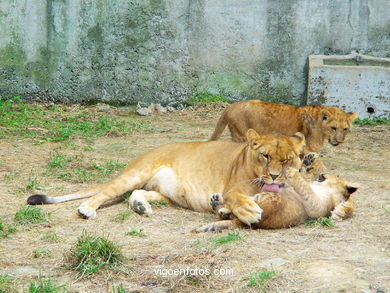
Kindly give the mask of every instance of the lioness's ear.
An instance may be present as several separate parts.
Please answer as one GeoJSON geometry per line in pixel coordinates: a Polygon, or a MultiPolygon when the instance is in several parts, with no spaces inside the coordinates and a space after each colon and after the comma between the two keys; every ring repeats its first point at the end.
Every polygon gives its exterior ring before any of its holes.
{"type": "Polygon", "coordinates": [[[297,156],[298,156],[302,153],[303,149],[306,144],[305,141],[305,137],[302,133],[298,132],[291,136],[292,141],[293,139],[294,145],[294,151],[297,156]]]}
{"type": "Polygon", "coordinates": [[[260,140],[261,136],[254,130],[252,129],[248,129],[246,136],[250,147],[253,149],[256,149],[260,147],[260,140]]]}
{"type": "Polygon", "coordinates": [[[346,114],[348,114],[348,118],[350,125],[352,123],[356,116],[356,112],[350,112],[346,114]]]}
{"type": "Polygon", "coordinates": [[[346,186],[346,188],[348,195],[350,195],[357,191],[359,189],[356,187],[350,186],[346,186]]]}
{"type": "Polygon", "coordinates": [[[321,116],[320,116],[322,121],[327,121],[329,119],[330,113],[327,109],[322,109],[321,112],[321,116]]]}

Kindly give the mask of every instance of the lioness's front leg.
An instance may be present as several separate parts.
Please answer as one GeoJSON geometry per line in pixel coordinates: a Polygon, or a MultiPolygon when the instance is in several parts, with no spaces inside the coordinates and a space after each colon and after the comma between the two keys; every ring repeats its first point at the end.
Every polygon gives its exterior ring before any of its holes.
{"type": "Polygon", "coordinates": [[[249,225],[257,223],[261,220],[261,216],[263,211],[255,201],[253,197],[247,196],[238,192],[234,192],[230,193],[224,194],[224,199],[225,205],[228,209],[232,211],[233,215],[237,217],[242,223],[249,225]]]}

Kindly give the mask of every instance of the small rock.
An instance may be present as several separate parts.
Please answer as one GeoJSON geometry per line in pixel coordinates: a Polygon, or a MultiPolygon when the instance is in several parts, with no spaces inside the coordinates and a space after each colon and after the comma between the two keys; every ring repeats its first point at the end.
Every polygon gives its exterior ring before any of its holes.
{"type": "Polygon", "coordinates": [[[152,105],[148,107],[143,107],[138,103],[137,107],[136,108],[136,112],[138,115],[145,116],[150,116],[154,113],[153,112],[151,107],[152,105]]]}
{"type": "Polygon", "coordinates": [[[167,112],[167,108],[166,108],[159,104],[155,104],[154,107],[156,111],[156,112],[161,113],[165,113],[167,112]]]}
{"type": "Polygon", "coordinates": [[[286,264],[290,263],[290,262],[284,259],[280,258],[276,258],[272,259],[265,261],[257,266],[260,268],[267,269],[273,269],[278,268],[286,264]]]}
{"type": "Polygon", "coordinates": [[[110,106],[106,104],[100,103],[99,103],[95,106],[97,107],[97,111],[100,112],[106,112],[110,111],[110,106]]]}

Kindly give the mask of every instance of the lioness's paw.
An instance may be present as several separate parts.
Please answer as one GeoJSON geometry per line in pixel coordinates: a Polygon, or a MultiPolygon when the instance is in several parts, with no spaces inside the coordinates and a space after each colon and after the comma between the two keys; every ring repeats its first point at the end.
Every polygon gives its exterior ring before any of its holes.
{"type": "Polygon", "coordinates": [[[193,229],[192,232],[197,233],[207,232],[212,231],[221,231],[221,229],[218,229],[215,224],[216,223],[210,223],[212,224],[208,224],[198,228],[193,229]]]}
{"type": "Polygon", "coordinates": [[[219,210],[218,208],[218,213],[222,219],[226,220],[234,218],[233,217],[231,210],[227,208],[220,208],[219,210]]]}
{"type": "Polygon", "coordinates": [[[80,216],[85,219],[94,219],[96,216],[96,209],[92,208],[93,207],[88,206],[87,202],[83,202],[77,209],[80,216]]]}
{"type": "Polygon", "coordinates": [[[240,221],[248,225],[254,224],[258,223],[261,219],[262,213],[263,211],[253,199],[248,197],[247,199],[238,206],[234,208],[233,213],[240,221]]]}
{"type": "Polygon", "coordinates": [[[144,203],[138,200],[133,200],[131,203],[131,208],[137,213],[141,215],[144,215],[149,216],[153,213],[152,210],[152,209],[149,203],[144,203]]]}
{"type": "Polygon", "coordinates": [[[210,205],[213,210],[217,210],[217,207],[223,203],[223,201],[222,194],[218,193],[214,193],[214,195],[213,193],[210,199],[210,205]]]}

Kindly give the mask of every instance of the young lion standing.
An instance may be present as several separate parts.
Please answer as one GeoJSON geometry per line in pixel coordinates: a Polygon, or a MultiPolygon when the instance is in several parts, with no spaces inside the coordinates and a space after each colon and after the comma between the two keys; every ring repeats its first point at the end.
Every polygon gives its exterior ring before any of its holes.
{"type": "Polygon", "coordinates": [[[289,136],[297,132],[301,132],[305,135],[307,152],[319,152],[326,139],[331,145],[336,146],[344,141],[347,134],[350,132],[355,113],[347,113],[335,107],[317,106],[308,106],[298,107],[289,105],[272,103],[256,100],[248,100],[232,104],[226,109],[220,118],[212,135],[210,140],[218,140],[227,124],[231,133],[232,140],[238,142],[242,142],[246,140],[246,131],[250,128],[254,129],[260,134],[266,134],[275,132],[289,136]]]}

